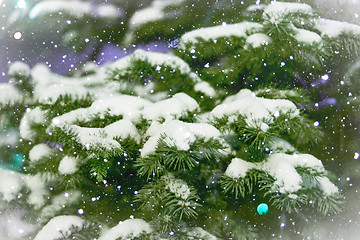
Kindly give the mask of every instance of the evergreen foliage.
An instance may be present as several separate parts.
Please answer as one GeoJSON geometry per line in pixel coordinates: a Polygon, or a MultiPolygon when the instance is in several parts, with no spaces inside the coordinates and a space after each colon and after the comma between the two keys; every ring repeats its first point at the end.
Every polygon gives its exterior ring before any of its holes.
{"type": "MultiPolygon", "coordinates": [[[[305,211],[327,215],[342,212],[343,198],[320,160],[311,155],[327,134],[309,114],[310,103],[318,96],[308,89],[314,80],[327,74],[327,67],[335,58],[339,61],[360,48],[360,26],[337,21],[338,29],[329,32],[330,21],[317,16],[306,3],[276,2],[254,5],[240,1],[208,1],[202,4],[198,1],[186,0],[159,5],[162,16],[135,26],[132,22],[142,11],[127,17],[128,25],[113,26],[111,21],[108,39],[117,38],[132,43],[179,38],[178,47],[167,53],[160,53],[138,50],[119,60],[88,72],[62,77],[50,72],[45,66],[36,66],[31,69],[24,65],[10,67],[12,81],[0,89],[12,89],[19,97],[13,98],[8,95],[0,98],[1,126],[11,123],[19,132],[19,141],[15,150],[25,154],[23,171],[17,173],[3,170],[15,187],[7,192],[0,188],[0,195],[4,202],[19,202],[30,209],[36,209],[30,216],[39,220],[34,240],[40,240],[47,230],[50,239],[128,239],[264,239],[266,226],[279,214],[295,215],[305,211]],[[263,201],[270,205],[269,217],[259,220],[255,214],[256,204],[263,201]],[[69,217],[70,225],[64,224],[60,238],[56,238],[58,232],[52,229],[51,221],[61,221],[63,216],[69,217]],[[124,229],[116,223],[130,217],[126,224],[134,220],[138,225],[124,229]],[[205,12],[223,7],[224,16],[205,12]],[[38,187],[28,184],[39,180],[38,187]],[[126,29],[128,33],[125,40],[123,33],[126,29]],[[16,112],[16,117],[11,116],[10,112],[16,112]]],[[[144,8],[155,8],[160,1],[154,0],[144,8]]],[[[92,29],[93,38],[99,29],[92,29]]]]}

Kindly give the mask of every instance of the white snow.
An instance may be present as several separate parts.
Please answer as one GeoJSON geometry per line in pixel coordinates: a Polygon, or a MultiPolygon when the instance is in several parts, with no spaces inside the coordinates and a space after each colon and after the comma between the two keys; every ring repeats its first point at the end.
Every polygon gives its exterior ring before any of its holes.
{"type": "Polygon", "coordinates": [[[93,104],[88,108],[80,108],[64,114],[58,117],[55,117],[52,121],[54,125],[65,123],[70,124],[78,121],[83,122],[89,122],[96,116],[105,117],[105,113],[111,116],[123,116],[124,119],[135,120],[135,121],[139,119],[141,111],[146,105],[151,105],[150,101],[143,99],[139,97],[127,95],[115,95],[115,96],[104,98],[99,99],[93,102],[93,104]]]}
{"type": "Polygon", "coordinates": [[[117,18],[121,16],[121,11],[114,5],[110,3],[104,6],[102,5],[97,5],[93,3],[89,2],[74,0],[69,1],[55,0],[49,1],[42,1],[36,4],[31,10],[29,14],[29,18],[33,19],[46,16],[53,14],[67,14],[75,18],[82,19],[85,15],[90,16],[102,18],[117,18]]]}
{"type": "Polygon", "coordinates": [[[0,147],[7,146],[7,145],[11,146],[15,146],[17,143],[19,139],[19,135],[17,131],[13,130],[9,130],[11,131],[5,131],[2,133],[0,133],[0,147]]]}
{"type": "Polygon", "coordinates": [[[168,120],[161,124],[156,122],[152,123],[147,132],[146,135],[150,137],[143,147],[141,151],[141,156],[143,157],[148,155],[156,151],[158,141],[161,136],[165,136],[164,141],[171,146],[173,145],[177,147],[178,150],[186,151],[190,149],[190,145],[198,138],[204,137],[206,141],[207,140],[214,139],[218,139],[221,133],[214,127],[208,124],[204,123],[187,123],[177,120],[168,120]]]}
{"type": "Polygon", "coordinates": [[[189,197],[191,192],[186,182],[180,179],[176,179],[171,173],[167,173],[169,174],[165,175],[161,178],[166,184],[165,188],[169,190],[170,192],[174,193],[176,197],[180,198],[186,201],[189,197]]]}
{"type": "Polygon", "coordinates": [[[17,198],[24,186],[30,190],[30,194],[27,197],[27,202],[32,205],[33,205],[35,209],[38,209],[44,205],[45,201],[45,196],[47,191],[39,174],[35,175],[26,175],[9,170],[7,170],[0,168],[0,194],[2,199],[9,202],[17,198]]]}
{"type": "Polygon", "coordinates": [[[312,155],[308,154],[296,154],[290,155],[282,153],[280,153],[276,155],[280,156],[278,157],[288,158],[288,161],[291,161],[294,165],[294,167],[299,167],[310,168],[315,170],[318,172],[324,172],[325,170],[323,165],[321,161],[312,155]]]}
{"type": "Polygon", "coordinates": [[[42,159],[42,158],[50,156],[52,153],[52,151],[50,147],[43,143],[42,143],[35,145],[29,152],[29,158],[32,163],[36,162],[42,159]]]}
{"type": "Polygon", "coordinates": [[[24,175],[22,178],[23,181],[25,186],[30,190],[30,194],[27,195],[27,202],[35,207],[33,208],[35,209],[40,209],[45,203],[47,199],[46,196],[48,193],[48,191],[46,187],[43,179],[40,173],[35,174],[37,175],[24,175]]]}
{"type": "Polygon", "coordinates": [[[84,227],[85,225],[85,221],[79,217],[78,216],[66,215],[61,215],[63,216],[58,216],[51,219],[40,231],[33,240],[54,240],[62,238],[63,234],[64,235],[66,236],[71,234],[70,229],[73,227],[80,229],[84,227]]]}
{"type": "Polygon", "coordinates": [[[136,29],[149,22],[160,20],[164,18],[166,16],[163,10],[165,8],[172,5],[175,6],[180,4],[185,1],[183,0],[154,0],[149,7],[142,9],[141,9],[133,14],[129,21],[130,25],[130,29],[136,29]]]}
{"type": "Polygon", "coordinates": [[[206,96],[211,97],[215,97],[217,95],[215,90],[208,82],[204,81],[199,81],[201,82],[196,83],[194,87],[194,89],[195,91],[204,93],[206,96]]]}
{"type": "Polygon", "coordinates": [[[153,66],[154,70],[159,71],[163,68],[166,68],[171,71],[178,72],[183,75],[187,75],[191,79],[193,83],[198,84],[202,84],[196,87],[196,91],[200,91],[210,97],[214,95],[215,91],[211,87],[211,86],[203,82],[197,74],[193,72],[189,66],[185,61],[178,57],[167,53],[161,53],[157,52],[145,51],[141,49],[138,49],[132,54],[124,57],[120,59],[109,65],[108,72],[111,72],[112,70],[116,70],[124,74],[130,71],[135,63],[138,61],[142,61],[147,63],[153,66]],[[198,88],[200,87],[204,87],[204,89],[198,88]]]}
{"type": "Polygon", "coordinates": [[[291,155],[286,155],[286,154],[281,155],[277,154],[271,154],[262,165],[262,168],[266,171],[272,176],[276,179],[274,184],[278,187],[278,191],[281,193],[293,193],[298,191],[301,187],[302,180],[300,175],[299,175],[294,167],[294,165],[291,161],[291,155]]]}
{"type": "Polygon", "coordinates": [[[65,133],[70,135],[71,133],[73,140],[81,144],[85,149],[95,151],[99,151],[117,149],[121,147],[119,143],[111,138],[109,138],[107,134],[103,128],[92,128],[80,127],[76,125],[60,124],[57,126],[65,133]]]}
{"type": "Polygon", "coordinates": [[[20,134],[20,137],[26,140],[31,140],[36,134],[32,128],[33,123],[34,124],[42,124],[46,123],[45,112],[39,108],[41,107],[37,107],[33,109],[26,109],[26,112],[22,118],[20,122],[19,130],[20,134]]]}
{"type": "Polygon", "coordinates": [[[142,233],[151,233],[152,231],[150,224],[141,219],[128,219],[124,221],[120,221],[119,224],[112,228],[104,232],[99,238],[99,240],[109,240],[124,239],[128,239],[132,238],[137,237],[142,233]]]}
{"type": "Polygon", "coordinates": [[[225,175],[235,179],[238,178],[244,178],[249,170],[258,168],[256,167],[258,166],[254,163],[249,162],[241,159],[239,158],[234,158],[228,166],[225,172],[225,175]]]}
{"type": "Polygon", "coordinates": [[[312,44],[316,43],[318,44],[322,43],[322,39],[319,34],[315,33],[315,32],[303,29],[296,29],[296,33],[294,37],[297,41],[302,42],[308,44],[312,44]]]}
{"type": "Polygon", "coordinates": [[[283,139],[276,137],[271,137],[270,140],[270,144],[269,148],[273,153],[286,152],[296,152],[296,150],[290,143],[283,139]]]}
{"type": "Polygon", "coordinates": [[[118,138],[123,139],[130,137],[139,143],[140,137],[138,132],[134,124],[128,120],[119,120],[103,128],[93,128],[81,127],[76,125],[64,124],[63,123],[59,124],[52,125],[48,130],[48,132],[51,132],[53,127],[58,127],[65,133],[70,135],[73,139],[75,141],[81,144],[85,149],[90,150],[108,150],[117,149],[121,147],[119,142],[114,139],[118,138]]]}
{"type": "Polygon", "coordinates": [[[260,31],[264,27],[258,23],[248,22],[244,21],[246,22],[242,22],[234,24],[226,24],[212,27],[202,28],[185,33],[181,38],[179,45],[180,48],[184,49],[185,45],[186,44],[190,43],[194,44],[212,40],[216,40],[220,38],[227,38],[232,37],[245,38],[251,33],[260,31]]]}
{"type": "Polygon", "coordinates": [[[144,108],[141,112],[144,118],[150,120],[159,120],[162,118],[166,120],[169,119],[174,119],[179,118],[186,115],[187,112],[192,112],[198,109],[199,107],[198,103],[191,97],[184,93],[177,93],[171,98],[156,102],[157,103],[150,104],[144,107],[144,108]]]}
{"type": "Polygon", "coordinates": [[[329,196],[334,194],[338,194],[339,190],[327,177],[317,177],[317,180],[320,185],[320,187],[326,196],[329,196]]]}
{"type": "Polygon", "coordinates": [[[116,94],[117,90],[121,87],[118,83],[110,82],[106,82],[105,79],[109,76],[105,73],[106,69],[101,67],[97,68],[94,74],[88,75],[81,77],[68,77],[59,75],[51,72],[47,66],[42,64],[38,64],[32,68],[31,73],[32,79],[35,84],[34,91],[34,99],[44,104],[52,104],[61,96],[67,95],[76,98],[85,97],[88,95],[98,98],[104,98],[116,94]]]}
{"type": "Polygon", "coordinates": [[[27,218],[27,214],[30,212],[26,208],[21,206],[13,207],[9,208],[8,204],[4,202],[0,202],[0,212],[1,210],[0,219],[0,240],[17,240],[24,239],[35,231],[37,227],[35,223],[30,223],[27,218]]]}
{"type": "Polygon", "coordinates": [[[158,68],[158,66],[165,66],[169,67],[174,70],[179,71],[181,74],[188,75],[191,77],[194,83],[200,82],[201,80],[196,74],[192,72],[189,66],[185,61],[178,57],[173,55],[162,53],[155,52],[145,51],[141,49],[137,49],[131,56],[133,61],[139,60],[148,62],[150,64],[156,68],[158,68]]]}
{"type": "MultiPolygon", "coordinates": [[[[265,121],[269,121],[271,122],[277,112],[280,113],[290,113],[290,118],[294,118],[300,113],[295,104],[289,100],[281,99],[269,99],[258,97],[256,97],[254,93],[247,89],[243,89],[237,94],[229,97],[225,99],[223,103],[216,106],[211,112],[211,117],[220,118],[225,116],[229,116],[239,114],[245,116],[247,124],[251,126],[257,126],[262,128],[266,131],[267,127],[261,123],[265,121]]],[[[230,121],[233,118],[229,118],[230,121]]]]}
{"type": "Polygon", "coordinates": [[[0,106],[3,105],[11,105],[22,102],[23,101],[23,97],[21,93],[16,87],[11,84],[5,83],[0,83],[0,106]]]}
{"type": "Polygon", "coordinates": [[[134,140],[139,143],[140,141],[140,136],[135,125],[131,122],[129,120],[123,119],[125,120],[120,120],[109,125],[104,128],[104,132],[106,133],[108,137],[113,139],[117,138],[124,139],[128,137],[132,138],[134,140]]]}
{"type": "Polygon", "coordinates": [[[220,139],[221,134],[219,130],[213,126],[209,124],[205,123],[186,123],[192,133],[196,136],[200,138],[204,138],[206,142],[207,141],[211,139],[215,139],[220,140],[219,137],[220,139]]]}
{"type": "Polygon", "coordinates": [[[18,75],[25,76],[30,76],[30,68],[26,63],[19,61],[15,61],[17,62],[14,62],[9,65],[9,69],[8,72],[9,76],[14,76],[18,75]]]}
{"type": "Polygon", "coordinates": [[[340,37],[341,34],[344,34],[356,36],[360,36],[360,26],[358,25],[342,21],[333,20],[329,19],[320,18],[316,19],[315,20],[314,28],[321,32],[322,35],[327,36],[331,38],[335,38],[340,37]]]}
{"type": "Polygon", "coordinates": [[[297,172],[295,168],[300,167],[309,168],[320,173],[326,172],[320,160],[309,154],[295,154],[291,155],[283,153],[277,153],[275,154],[271,154],[262,165],[262,168],[266,171],[276,179],[275,183],[279,188],[280,193],[293,193],[300,189],[302,181],[301,176],[297,172]]]}
{"type": "Polygon", "coordinates": [[[254,5],[249,5],[251,6],[247,7],[247,11],[251,12],[260,10],[264,10],[267,6],[267,4],[252,4],[254,5]]]}
{"type": "MultiPolygon", "coordinates": [[[[269,155],[269,157],[262,162],[258,162],[252,163],[238,158],[234,158],[225,171],[225,175],[234,178],[244,178],[251,169],[256,169],[265,171],[273,177],[275,178],[275,182],[276,190],[283,194],[294,193],[298,191],[302,186],[302,178],[297,172],[295,168],[300,167],[308,168],[319,173],[324,173],[325,170],[320,160],[309,154],[295,154],[275,153],[269,155]]],[[[333,187],[332,183],[327,179],[319,179],[323,181],[322,190],[326,193],[331,193],[335,192],[335,186],[333,187]]]]}
{"type": "Polygon", "coordinates": [[[247,37],[246,42],[246,43],[250,45],[254,48],[257,48],[263,45],[267,45],[271,43],[272,43],[272,39],[267,35],[262,33],[255,33],[247,37]]]}
{"type": "Polygon", "coordinates": [[[158,141],[162,135],[166,135],[164,140],[170,145],[174,145],[180,150],[188,151],[190,147],[190,144],[196,140],[195,136],[187,125],[187,124],[181,121],[177,120],[168,120],[163,123],[155,134],[155,135],[151,136],[148,140],[144,145],[141,152],[141,156],[143,157],[155,151],[157,146],[158,141]]]}
{"type": "Polygon", "coordinates": [[[272,1],[264,10],[263,14],[263,18],[268,21],[275,24],[279,24],[286,15],[291,14],[298,13],[311,15],[313,13],[310,5],[303,3],[284,2],[280,2],[272,1]]]}
{"type": "Polygon", "coordinates": [[[20,174],[17,173],[9,170],[7,170],[0,168],[0,194],[2,199],[8,202],[9,202],[17,198],[17,196],[20,192],[23,186],[23,182],[22,182],[20,174]]]}
{"type": "Polygon", "coordinates": [[[75,173],[78,169],[78,166],[77,159],[73,157],[66,156],[60,161],[58,169],[61,174],[66,175],[75,173]]]}

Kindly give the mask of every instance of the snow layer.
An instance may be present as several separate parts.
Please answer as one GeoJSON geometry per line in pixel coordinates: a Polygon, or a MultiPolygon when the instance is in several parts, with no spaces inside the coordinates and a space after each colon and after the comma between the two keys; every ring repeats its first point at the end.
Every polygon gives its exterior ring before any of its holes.
{"type": "Polygon", "coordinates": [[[128,219],[124,221],[120,221],[119,224],[105,232],[99,237],[99,240],[108,240],[127,239],[138,237],[142,233],[151,233],[152,231],[150,224],[141,219],[128,219]]]}
{"type": "Polygon", "coordinates": [[[68,77],[59,75],[51,72],[47,66],[42,64],[38,64],[32,68],[31,73],[32,78],[35,85],[34,90],[34,99],[44,104],[52,104],[61,96],[67,95],[74,97],[80,97],[84,98],[88,95],[98,98],[103,98],[115,94],[119,87],[118,83],[109,83],[105,82],[106,77],[105,68],[98,68],[96,72],[93,74],[82,77],[68,77]]]}
{"type": "Polygon", "coordinates": [[[198,138],[205,138],[205,140],[216,139],[220,138],[220,132],[216,128],[211,125],[204,123],[187,123],[177,120],[168,120],[161,124],[155,122],[150,126],[146,134],[146,135],[150,137],[143,147],[141,151],[141,156],[143,157],[155,152],[160,137],[165,136],[165,142],[171,146],[176,146],[178,150],[186,151],[190,149],[190,145],[198,138]]]}
{"type": "Polygon", "coordinates": [[[186,201],[189,197],[191,193],[190,189],[185,181],[182,181],[184,180],[174,178],[174,176],[170,173],[161,178],[165,183],[166,184],[165,188],[169,190],[170,192],[174,193],[176,197],[180,198],[186,201]]]}
{"type": "Polygon", "coordinates": [[[199,108],[198,103],[191,97],[184,93],[176,93],[172,98],[159,101],[153,104],[150,104],[144,107],[144,108],[141,112],[144,118],[149,120],[172,119],[177,119],[185,115],[189,112],[193,112],[199,108]]]}
{"type": "Polygon", "coordinates": [[[244,178],[249,170],[258,168],[256,167],[258,166],[254,163],[249,162],[241,159],[239,158],[234,158],[228,166],[225,172],[225,175],[235,179],[238,178],[244,178]]]}
{"type": "Polygon", "coordinates": [[[52,153],[52,151],[50,147],[45,144],[41,143],[34,146],[29,152],[29,158],[32,163],[36,162],[42,159],[42,158],[50,156],[52,153]]]}
{"type": "Polygon", "coordinates": [[[163,11],[166,7],[173,5],[175,6],[180,4],[185,1],[183,0],[154,0],[149,7],[142,9],[141,9],[133,14],[129,21],[130,25],[130,29],[136,29],[149,22],[155,21],[163,19],[166,15],[163,11]]]}
{"type": "Polygon", "coordinates": [[[264,19],[274,24],[279,24],[286,15],[298,13],[312,15],[312,9],[310,5],[303,3],[282,2],[278,2],[274,1],[264,9],[263,16],[264,19]]]}
{"type": "MultiPolygon", "coordinates": [[[[247,89],[243,89],[237,94],[229,97],[225,99],[223,103],[218,105],[211,111],[210,116],[216,118],[221,118],[225,116],[229,116],[233,115],[240,114],[246,117],[247,123],[251,126],[259,126],[266,131],[267,127],[262,122],[266,120],[271,122],[271,121],[276,115],[289,112],[290,114],[290,118],[294,118],[300,113],[295,104],[289,100],[281,99],[269,99],[258,97],[256,97],[254,93],[247,89]]],[[[231,121],[231,118],[228,119],[231,121]]]]}
{"type": "Polygon", "coordinates": [[[27,197],[27,202],[32,205],[37,209],[44,205],[45,201],[44,197],[47,192],[45,188],[42,180],[39,174],[35,175],[26,175],[18,173],[13,171],[0,168],[0,194],[2,199],[8,202],[15,200],[20,193],[21,190],[25,187],[30,190],[30,194],[27,197]]]}
{"type": "Polygon", "coordinates": [[[74,227],[80,229],[84,227],[85,226],[85,222],[84,220],[77,216],[65,215],[61,215],[63,216],[58,216],[51,219],[40,231],[33,240],[54,240],[62,238],[64,235],[67,236],[71,234],[70,228],[74,227]]]}
{"type": "Polygon", "coordinates": [[[99,99],[93,102],[93,104],[88,108],[80,108],[64,114],[58,117],[55,117],[52,121],[53,124],[60,124],[64,123],[71,124],[75,122],[90,122],[95,116],[99,116],[100,118],[104,118],[106,114],[113,116],[123,116],[124,119],[137,120],[139,119],[141,111],[146,105],[152,105],[150,101],[143,99],[139,97],[127,95],[115,95],[115,96],[104,98],[99,99]]]}
{"type": "Polygon", "coordinates": [[[81,127],[74,125],[61,124],[57,126],[63,131],[63,132],[72,137],[73,140],[81,144],[85,149],[93,151],[99,151],[117,149],[121,147],[119,143],[111,138],[109,138],[102,128],[91,128],[81,127]]]}
{"type": "Polygon", "coordinates": [[[66,175],[75,173],[78,169],[77,159],[73,157],[66,156],[60,161],[58,169],[61,174],[66,175]]]}
{"type": "Polygon", "coordinates": [[[39,172],[38,174],[34,175],[26,175],[22,178],[25,186],[29,189],[30,189],[30,194],[28,194],[27,201],[29,204],[33,205],[35,209],[39,209],[44,205],[47,200],[46,196],[48,193],[48,191],[46,187],[43,179],[39,172]]]}
{"type": "Polygon", "coordinates": [[[41,107],[37,107],[33,109],[26,109],[26,112],[22,118],[20,122],[19,130],[21,138],[25,139],[26,140],[31,140],[36,134],[32,128],[33,125],[38,125],[46,123],[45,112],[39,108],[41,107]]]}
{"type": "Polygon", "coordinates": [[[260,31],[263,27],[260,23],[246,22],[240,22],[242,23],[230,24],[225,24],[217,26],[202,28],[188,32],[182,36],[179,45],[180,48],[184,49],[185,45],[186,44],[190,43],[194,44],[199,43],[206,41],[215,40],[221,38],[227,38],[232,37],[245,38],[251,33],[260,31]]]}
{"type": "Polygon", "coordinates": [[[127,120],[120,120],[109,125],[104,128],[94,128],[80,127],[76,125],[62,124],[52,125],[47,131],[51,132],[53,127],[58,127],[66,134],[71,137],[73,141],[81,144],[85,149],[94,151],[111,150],[118,149],[121,147],[119,142],[116,140],[117,138],[124,139],[130,137],[136,141],[140,142],[140,137],[138,132],[134,124],[127,120]]]}
{"type": "Polygon", "coordinates": [[[25,63],[20,61],[16,61],[9,65],[9,68],[8,72],[9,76],[14,76],[18,75],[25,76],[30,76],[30,67],[25,63]]]}
{"type": "Polygon", "coordinates": [[[150,64],[160,70],[161,70],[161,66],[165,66],[170,68],[171,69],[179,71],[180,73],[185,75],[189,75],[195,83],[200,82],[201,80],[196,74],[192,72],[189,66],[185,61],[180,58],[176,56],[171,55],[162,53],[146,51],[139,49],[138,48],[131,56],[133,61],[139,60],[148,62],[150,64]]]}
{"type": "Polygon", "coordinates": [[[267,45],[272,42],[272,40],[268,35],[261,33],[256,33],[251,35],[246,39],[246,43],[250,45],[254,48],[255,48],[259,47],[263,45],[267,45]]]}
{"type": "Polygon", "coordinates": [[[20,192],[23,186],[22,179],[21,181],[21,176],[17,173],[9,170],[5,170],[1,168],[0,169],[0,192],[2,199],[8,202],[9,202],[17,198],[17,196],[20,192]]]}
{"type": "Polygon", "coordinates": [[[294,36],[297,41],[302,42],[308,44],[313,44],[318,43],[318,44],[322,43],[322,38],[316,33],[308,30],[302,29],[296,29],[296,33],[295,36],[294,36]]]}
{"type": "Polygon", "coordinates": [[[345,22],[341,21],[319,18],[320,19],[315,19],[315,23],[314,25],[315,29],[316,29],[321,32],[322,35],[327,36],[331,38],[336,38],[340,37],[341,34],[344,34],[352,36],[352,35],[356,36],[360,36],[360,26],[355,24],[345,22]]]}
{"type": "Polygon", "coordinates": [[[317,177],[317,180],[320,185],[320,187],[326,196],[333,195],[333,194],[337,194],[339,193],[339,189],[331,182],[330,181],[328,178],[324,177],[317,177]]]}
{"type": "Polygon", "coordinates": [[[48,16],[52,14],[57,14],[61,13],[70,15],[71,17],[81,19],[85,16],[90,16],[100,18],[117,18],[121,16],[122,12],[119,8],[112,4],[108,3],[105,5],[96,4],[89,2],[74,0],[69,1],[55,0],[49,1],[42,1],[36,4],[31,10],[28,16],[33,19],[36,18],[48,16]]]}
{"type": "Polygon", "coordinates": [[[0,106],[3,105],[11,105],[22,102],[23,101],[23,97],[20,91],[14,86],[10,84],[6,83],[0,83],[0,106]]]}
{"type": "MultiPolygon", "coordinates": [[[[238,158],[234,158],[225,171],[225,175],[235,179],[240,178],[244,178],[251,169],[256,169],[265,171],[275,178],[275,185],[280,193],[295,193],[301,188],[302,180],[301,176],[297,172],[295,168],[300,167],[309,168],[317,172],[322,173],[326,172],[320,160],[309,154],[293,154],[291,155],[283,153],[275,153],[270,155],[265,161],[257,163],[248,162],[238,158]]],[[[323,180],[324,186],[322,189],[325,193],[334,193],[336,187],[331,185],[332,183],[326,178],[328,180],[323,180]]]]}
{"type": "Polygon", "coordinates": [[[276,137],[271,137],[270,140],[270,144],[269,149],[270,149],[272,153],[281,153],[292,152],[296,152],[296,149],[288,142],[283,139],[276,137]]]}
{"type": "Polygon", "coordinates": [[[209,83],[204,81],[199,81],[201,82],[196,83],[194,87],[194,89],[195,91],[204,93],[206,96],[211,97],[215,97],[217,95],[215,90],[209,83]]]}

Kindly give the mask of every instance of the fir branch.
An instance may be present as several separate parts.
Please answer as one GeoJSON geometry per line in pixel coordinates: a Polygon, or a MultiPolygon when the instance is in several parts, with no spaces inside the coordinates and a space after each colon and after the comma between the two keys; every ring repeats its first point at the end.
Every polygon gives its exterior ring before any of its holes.
{"type": "Polygon", "coordinates": [[[197,214],[196,208],[201,206],[201,204],[197,202],[199,198],[195,189],[191,186],[189,186],[182,180],[174,178],[171,174],[167,174],[153,182],[144,186],[143,188],[139,190],[137,195],[135,197],[135,202],[142,202],[141,209],[146,210],[151,212],[156,211],[163,214],[175,217],[180,222],[184,217],[188,219],[192,218],[196,218],[197,214]]]}
{"type": "Polygon", "coordinates": [[[85,158],[91,155],[97,158],[103,158],[108,159],[115,156],[119,156],[123,154],[124,150],[119,143],[119,142],[111,138],[107,137],[107,134],[100,128],[84,128],[74,125],[62,124],[57,125],[53,125],[47,130],[50,136],[50,140],[54,142],[57,141],[64,145],[64,149],[68,149],[69,151],[78,150],[76,151],[79,155],[83,154],[85,158]],[[81,132],[81,130],[85,130],[85,132],[81,132]]]}
{"type": "MultiPolygon", "coordinates": [[[[270,138],[275,134],[271,131],[264,131],[261,127],[262,122],[258,123],[254,123],[256,124],[255,126],[251,126],[247,125],[244,127],[241,126],[237,127],[236,132],[241,140],[248,145],[248,151],[252,156],[253,159],[257,159],[259,160],[264,159],[265,155],[265,154],[269,153],[269,151],[267,147],[269,144],[270,138]]],[[[266,122],[268,121],[263,121],[266,122]]]]}
{"type": "Polygon", "coordinates": [[[102,161],[99,159],[95,160],[94,159],[90,165],[90,172],[92,176],[96,178],[97,182],[102,183],[104,179],[105,178],[107,177],[107,173],[110,166],[109,165],[105,159],[102,161]]]}
{"type": "Polygon", "coordinates": [[[283,211],[283,210],[289,213],[299,212],[304,204],[308,202],[308,195],[304,193],[290,194],[284,194],[279,193],[275,194],[272,194],[269,199],[272,204],[273,205],[280,210],[283,211]]]}
{"type": "Polygon", "coordinates": [[[190,78],[190,73],[187,74],[183,73],[178,69],[174,69],[170,66],[164,64],[159,66],[155,66],[151,64],[151,62],[146,59],[142,60],[135,58],[131,61],[131,66],[125,69],[110,69],[110,76],[107,80],[118,81],[122,79],[144,84],[151,83],[149,82],[162,83],[154,85],[154,92],[171,91],[172,95],[173,94],[186,90],[184,88],[185,86],[188,91],[188,86],[194,86],[194,79],[190,78]]]}
{"type": "Polygon", "coordinates": [[[279,132],[282,138],[290,140],[291,143],[295,143],[296,146],[301,147],[306,147],[313,146],[321,141],[324,135],[320,127],[314,126],[314,122],[310,119],[302,112],[301,114],[291,119],[289,114],[282,114],[278,117],[274,118],[274,122],[271,125],[273,131],[279,132]]]}
{"type": "Polygon", "coordinates": [[[77,108],[85,108],[90,107],[94,100],[94,96],[87,94],[86,96],[76,97],[78,96],[74,97],[75,96],[68,94],[64,94],[66,95],[61,95],[57,98],[55,102],[51,104],[47,104],[39,103],[40,106],[42,110],[46,110],[47,118],[51,119],[57,116],[59,116],[74,110],[74,106],[77,108]]]}
{"type": "Polygon", "coordinates": [[[310,97],[303,88],[292,88],[288,87],[280,88],[282,87],[277,87],[270,83],[270,84],[259,85],[257,89],[255,92],[257,97],[262,97],[272,99],[286,99],[291,101],[299,106],[299,107],[304,104],[305,105],[309,104],[311,100],[310,101],[310,97]]]}
{"type": "Polygon", "coordinates": [[[94,128],[103,128],[113,123],[122,119],[123,119],[123,116],[121,115],[113,115],[110,113],[110,109],[106,109],[108,110],[103,114],[104,113],[98,113],[89,117],[86,121],[86,122],[77,121],[71,124],[77,125],[81,127],[94,128]]]}
{"type": "Polygon", "coordinates": [[[187,42],[183,43],[181,41],[182,47],[175,53],[179,56],[188,62],[190,62],[192,66],[200,68],[201,67],[208,63],[211,65],[217,61],[223,56],[227,55],[236,50],[242,48],[245,44],[245,37],[235,37],[237,36],[221,37],[221,38],[206,40],[202,39],[200,35],[195,43],[191,42],[187,42]]]}
{"type": "Polygon", "coordinates": [[[314,205],[317,207],[318,211],[325,215],[329,213],[336,214],[338,214],[342,212],[344,208],[344,203],[345,203],[344,199],[338,196],[332,195],[328,196],[323,196],[320,198],[318,198],[314,205]]]}
{"type": "Polygon", "coordinates": [[[159,156],[155,153],[150,155],[143,158],[137,158],[135,162],[134,166],[138,168],[138,172],[137,170],[139,176],[146,176],[148,180],[149,179],[153,177],[159,177],[164,170],[164,166],[162,164],[162,159],[158,157],[159,156]]]}
{"type": "MultiPolygon", "coordinates": [[[[168,196],[170,197],[166,199],[165,203],[167,204],[165,206],[167,209],[166,213],[177,216],[180,222],[184,218],[182,217],[191,218],[196,218],[198,214],[195,208],[201,206],[201,205],[193,201],[187,200],[179,200],[179,199],[172,196],[168,196]]],[[[194,198],[193,196],[190,198],[194,198]]]]}
{"type": "Polygon", "coordinates": [[[225,193],[231,192],[235,195],[235,199],[238,199],[240,195],[243,199],[244,198],[246,194],[251,194],[253,190],[254,186],[257,186],[259,179],[263,175],[261,171],[252,169],[248,172],[244,178],[233,178],[226,175],[222,175],[220,182],[221,187],[225,193]]]}
{"type": "Polygon", "coordinates": [[[195,140],[195,142],[191,144],[189,150],[186,151],[177,149],[175,145],[166,140],[166,135],[162,135],[159,139],[155,152],[143,158],[136,159],[135,167],[139,168],[138,172],[141,177],[147,175],[147,178],[159,176],[163,171],[165,169],[172,171],[179,171],[192,170],[197,167],[204,162],[208,162],[214,159],[217,159],[223,155],[222,153],[225,148],[219,140],[213,139],[205,141],[205,139],[201,138],[195,140]]]}

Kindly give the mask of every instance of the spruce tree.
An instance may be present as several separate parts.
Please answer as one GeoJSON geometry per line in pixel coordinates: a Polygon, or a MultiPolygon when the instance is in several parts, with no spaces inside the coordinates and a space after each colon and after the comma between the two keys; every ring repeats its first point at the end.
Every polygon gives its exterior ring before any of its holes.
{"type": "MultiPolygon", "coordinates": [[[[360,26],[354,24],[322,18],[308,4],[295,2],[225,1],[150,1],[141,9],[129,11],[122,22],[111,21],[110,30],[120,34],[103,36],[122,45],[158,41],[170,42],[171,47],[165,54],[138,49],[117,61],[98,66],[91,61],[67,76],[56,75],[45,65],[39,64],[31,68],[23,62],[15,62],[9,66],[10,83],[1,84],[1,128],[19,140],[14,144],[2,144],[7,158],[21,162],[12,162],[0,169],[0,193],[3,208],[21,207],[27,210],[26,219],[35,225],[35,231],[27,234],[35,240],[48,239],[267,239],[285,234],[274,223],[280,217],[296,222],[287,236],[307,238],[306,223],[312,218],[324,218],[342,211],[344,199],[334,181],[335,177],[328,172],[317,155],[323,156],[318,148],[330,133],[314,118],[318,111],[310,106],[321,97],[311,88],[316,79],[327,80],[337,68],[337,63],[346,61],[360,52],[360,26]]],[[[80,50],[84,41],[80,37],[96,36],[102,42],[101,28],[83,27],[74,29],[72,43],[80,50]]],[[[50,1],[43,1],[33,8],[29,17],[45,16],[55,9],[46,7],[50,1]]],[[[59,0],[67,18],[78,15],[59,0]]],[[[85,15],[86,20],[94,18],[94,25],[98,26],[96,17],[85,15]]]]}

